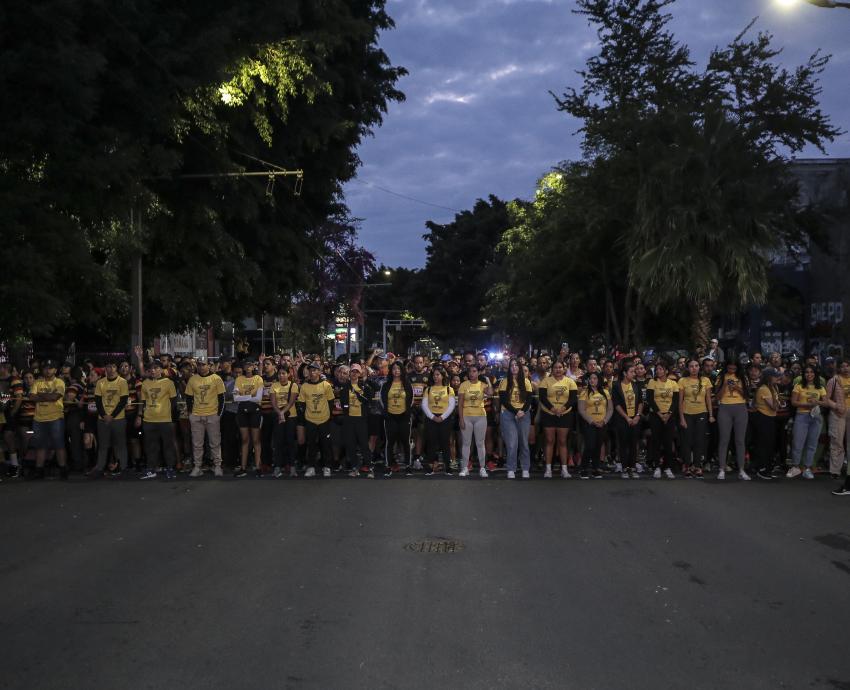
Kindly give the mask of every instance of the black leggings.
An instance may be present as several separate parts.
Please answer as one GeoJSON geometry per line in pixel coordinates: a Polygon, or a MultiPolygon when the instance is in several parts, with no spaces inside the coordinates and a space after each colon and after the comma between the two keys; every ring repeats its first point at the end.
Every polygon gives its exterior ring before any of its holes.
{"type": "Polygon", "coordinates": [[[368,445],[369,430],[367,417],[361,416],[345,416],[343,419],[343,435],[346,454],[347,459],[350,469],[359,469],[359,463],[357,457],[357,449],[359,448],[363,464],[368,464],[370,460],[370,453],[368,445]]]}
{"type": "Polygon", "coordinates": [[[617,439],[619,458],[623,468],[635,468],[635,463],[636,448],[639,440],[640,430],[640,425],[631,426],[621,415],[617,414],[617,420],[615,426],[617,439]]]}
{"type": "Polygon", "coordinates": [[[582,420],[581,425],[581,431],[583,438],[584,444],[581,467],[581,471],[587,471],[590,466],[594,471],[599,470],[601,447],[605,437],[605,427],[597,427],[587,423],[582,420]]]}
{"type": "Polygon", "coordinates": [[[699,414],[685,414],[684,416],[687,427],[680,430],[680,436],[682,455],[682,461],[685,466],[703,464],[706,452],[706,435],[707,413],[699,414]]]}
{"type": "Polygon", "coordinates": [[[274,465],[278,467],[282,467],[295,464],[295,417],[287,419],[283,422],[278,421],[274,428],[273,441],[273,451],[274,465]]]}
{"type": "Polygon", "coordinates": [[[428,462],[433,463],[437,462],[438,457],[438,453],[442,452],[444,462],[448,463],[450,459],[450,440],[454,424],[454,419],[450,417],[441,422],[436,422],[426,418],[425,423],[426,455],[428,462]]]}
{"type": "Polygon", "coordinates": [[[321,450],[321,467],[331,467],[333,455],[332,446],[330,435],[330,420],[318,425],[305,420],[304,423],[306,442],[306,465],[309,467],[316,467],[316,454],[317,450],[321,450]]]}
{"type": "Polygon", "coordinates": [[[398,444],[401,448],[403,461],[407,466],[410,462],[410,414],[407,412],[400,415],[396,415],[387,413],[384,418],[384,425],[386,437],[385,454],[385,462],[387,467],[390,467],[393,463],[395,445],[398,444]]]}
{"type": "MultiPolygon", "coordinates": [[[[777,432],[777,418],[768,416],[757,411],[749,417],[753,428],[753,448],[754,454],[752,467],[765,472],[769,474],[772,470],[776,448],[777,432]]],[[[786,422],[783,417],[782,422],[786,422]]]]}
{"type": "Polygon", "coordinates": [[[665,468],[671,468],[674,458],[673,443],[676,430],[674,418],[672,415],[665,423],[657,413],[652,412],[650,418],[651,434],[650,455],[650,464],[654,467],[665,468]]]}

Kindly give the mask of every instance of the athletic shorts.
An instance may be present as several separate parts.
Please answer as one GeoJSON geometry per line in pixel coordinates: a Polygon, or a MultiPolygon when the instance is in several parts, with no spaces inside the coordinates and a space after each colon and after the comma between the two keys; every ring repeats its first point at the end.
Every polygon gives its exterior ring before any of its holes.
{"type": "Polygon", "coordinates": [[[541,411],[540,415],[542,428],[546,429],[547,428],[570,429],[574,428],[574,412],[572,411],[559,417],[541,411]]]}
{"type": "Polygon", "coordinates": [[[239,403],[236,415],[236,423],[239,428],[244,428],[259,429],[261,424],[261,415],[259,410],[259,406],[255,403],[239,403]]]}
{"type": "Polygon", "coordinates": [[[420,407],[415,405],[410,408],[411,422],[411,429],[414,430],[418,428],[423,426],[424,421],[425,417],[424,413],[420,407]]]}
{"type": "Polygon", "coordinates": [[[46,421],[44,422],[34,421],[33,426],[33,436],[30,444],[33,449],[60,450],[65,448],[65,424],[64,419],[59,419],[54,421],[46,421]]]}

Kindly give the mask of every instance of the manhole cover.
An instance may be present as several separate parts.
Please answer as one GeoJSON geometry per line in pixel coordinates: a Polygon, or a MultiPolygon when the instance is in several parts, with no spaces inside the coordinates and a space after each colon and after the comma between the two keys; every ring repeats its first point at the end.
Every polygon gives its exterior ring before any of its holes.
{"type": "Polygon", "coordinates": [[[412,542],[405,545],[405,550],[417,553],[457,553],[465,548],[464,544],[459,540],[447,539],[425,539],[412,542]]]}

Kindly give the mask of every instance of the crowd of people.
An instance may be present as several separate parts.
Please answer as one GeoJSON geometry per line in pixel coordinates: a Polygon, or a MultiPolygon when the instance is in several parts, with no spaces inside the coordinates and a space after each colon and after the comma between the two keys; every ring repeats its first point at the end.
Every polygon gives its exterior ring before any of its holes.
{"type": "Polygon", "coordinates": [[[813,479],[818,471],[844,481],[832,494],[849,496],[850,425],[845,421],[850,403],[850,363],[847,359],[785,358],[775,353],[727,358],[714,346],[694,357],[588,356],[566,351],[516,356],[478,352],[449,353],[429,359],[418,353],[407,359],[378,351],[361,360],[341,363],[299,353],[236,359],[152,356],[138,348],[129,356],[98,365],[88,360],[81,366],[35,359],[23,371],[0,362],[0,424],[5,477],[43,479],[49,470],[65,480],[74,471],[92,478],[174,479],[178,472],[223,477],[226,468],[236,477],[330,477],[335,471],[369,478],[419,474],[487,477],[500,470],[509,479],[530,479],[534,470],[546,478],[703,478],[707,472],[724,481],[731,472],[740,480],[813,479]]]}

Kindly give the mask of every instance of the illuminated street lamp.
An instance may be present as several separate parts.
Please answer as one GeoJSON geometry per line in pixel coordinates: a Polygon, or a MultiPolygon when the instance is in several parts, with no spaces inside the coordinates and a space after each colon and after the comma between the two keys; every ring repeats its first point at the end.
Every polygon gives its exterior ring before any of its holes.
{"type": "Polygon", "coordinates": [[[801,2],[805,2],[819,7],[831,9],[838,8],[845,8],[850,9],[850,2],[844,2],[833,0],[776,0],[779,5],[788,8],[795,6],[801,2]]]}

